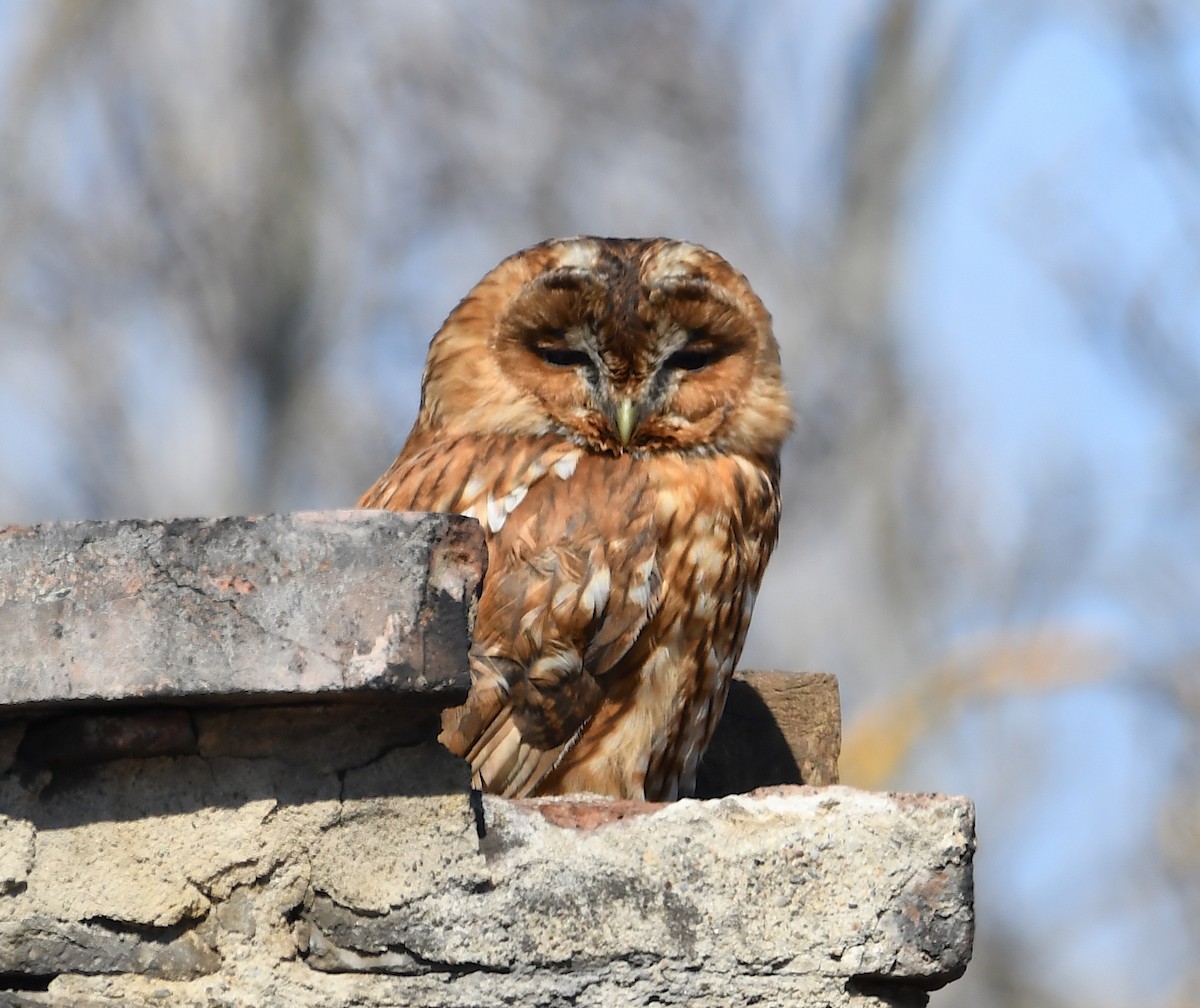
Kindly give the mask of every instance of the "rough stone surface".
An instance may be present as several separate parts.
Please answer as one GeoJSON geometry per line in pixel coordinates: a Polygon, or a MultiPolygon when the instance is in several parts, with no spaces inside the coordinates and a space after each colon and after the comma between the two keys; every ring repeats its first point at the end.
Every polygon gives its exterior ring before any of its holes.
{"type": "MultiPolygon", "coordinates": [[[[786,785],[713,800],[659,804],[574,798],[515,802],[468,792],[468,768],[435,742],[441,708],[458,701],[465,682],[465,643],[481,562],[478,527],[454,518],[353,513],[181,523],[128,522],[0,532],[0,1006],[286,1006],[334,1008],[608,1005],[915,1006],[962,971],[971,952],[972,807],[966,799],[786,785]]],[[[765,783],[837,779],[837,690],[830,677],[748,673],[736,686],[705,779],[715,794],[765,783]]]]}
{"type": "Polygon", "coordinates": [[[235,518],[164,521],[75,522],[0,529],[0,695],[9,706],[104,700],[154,700],[316,695],[329,691],[463,691],[468,684],[466,655],[475,602],[485,562],[482,532],[474,521],[456,516],[349,511],[235,518]]]}
{"type": "MultiPolygon", "coordinates": [[[[402,952],[405,960],[387,966],[388,971],[488,970],[502,974],[581,963],[653,961],[662,968],[713,969],[729,975],[818,973],[845,978],[892,978],[923,986],[939,986],[962,973],[972,929],[969,901],[972,825],[969,803],[949,799],[786,787],[721,800],[645,806],[643,813],[581,830],[545,813],[561,801],[511,802],[484,797],[485,833],[477,853],[470,835],[446,837],[435,872],[409,877],[398,871],[394,851],[375,856],[356,843],[361,858],[381,857],[373,875],[390,881],[367,894],[341,883],[314,864],[314,886],[326,895],[304,917],[320,936],[323,953],[336,946],[364,959],[402,952]],[[906,841],[921,860],[894,858],[893,844],[906,841]]],[[[571,802],[577,808],[605,802],[571,802]]]]}
{"type": "Polygon", "coordinates": [[[762,1005],[915,1005],[962,970],[970,951],[972,811],[965,799],[864,793],[844,788],[779,787],[722,799],[662,805],[581,798],[516,802],[468,793],[466,766],[430,740],[437,708],[397,699],[388,705],[326,704],[193,710],[196,752],[46,768],[22,782],[14,744],[0,781],[0,1004],[111,1005],[463,1006],[501,1003],[607,1005],[758,1003],[762,1005]]]}

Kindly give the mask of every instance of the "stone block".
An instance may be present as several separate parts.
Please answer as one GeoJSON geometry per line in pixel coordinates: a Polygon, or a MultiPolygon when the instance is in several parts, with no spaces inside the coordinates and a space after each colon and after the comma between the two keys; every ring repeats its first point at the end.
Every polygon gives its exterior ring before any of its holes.
{"type": "Polygon", "coordinates": [[[972,808],[964,798],[865,793],[845,788],[780,787],[717,800],[657,804],[581,798],[514,802],[470,793],[466,766],[428,738],[437,719],[424,710],[406,722],[401,700],[391,706],[338,703],[194,710],[195,752],[50,767],[29,787],[14,768],[0,777],[0,1004],[107,1006],[249,1004],[352,1008],[416,1004],[436,1008],[514,1002],[531,1005],[806,1004],[859,1008],[914,1006],[963,969],[971,947],[972,808]],[[5,995],[4,977],[21,988],[5,995]]]}
{"type": "Polygon", "coordinates": [[[766,785],[783,784],[829,785],[838,783],[838,762],[841,744],[840,699],[836,677],[826,674],[767,671],[739,671],[731,684],[725,710],[698,770],[696,797],[708,798],[743,793],[766,785]]]}
{"type": "Polygon", "coordinates": [[[0,529],[0,697],[10,707],[104,701],[235,700],[401,691],[462,693],[469,684],[467,654],[475,604],[486,559],[481,530],[473,520],[446,515],[345,511],[235,518],[159,521],[75,522],[0,529]]]}
{"type": "Polygon", "coordinates": [[[756,978],[770,972],[777,988],[769,1003],[790,1004],[787,994],[797,976],[937,988],[961,975],[970,953],[972,932],[973,807],[966,799],[868,793],[846,788],[783,787],[709,802],[685,801],[662,805],[566,799],[513,802],[484,795],[483,837],[476,853],[463,828],[434,872],[440,885],[401,883],[394,851],[355,865],[382,882],[390,907],[362,899],[314,868],[313,887],[324,895],[305,914],[307,943],[316,967],[416,974],[486,971],[512,978],[529,971],[593,970],[597,985],[631,965],[649,965],[671,979],[659,994],[664,1001],[686,1003],[701,992],[688,988],[688,975],[721,975],[740,996],[752,994],[756,978]]]}

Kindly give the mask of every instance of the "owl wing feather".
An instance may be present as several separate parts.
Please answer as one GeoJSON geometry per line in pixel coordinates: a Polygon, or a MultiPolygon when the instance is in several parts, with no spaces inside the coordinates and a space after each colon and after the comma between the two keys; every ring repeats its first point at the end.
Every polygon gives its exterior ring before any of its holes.
{"type": "Polygon", "coordinates": [[[362,499],[359,506],[458,512],[478,518],[487,532],[490,570],[504,574],[485,578],[471,655],[473,685],[466,705],[444,713],[441,741],[471,763],[478,784],[494,792],[517,797],[531,793],[569,751],[613,687],[612,680],[631,670],[623,661],[663,601],[653,503],[644,472],[629,456],[612,457],[589,454],[558,438],[508,438],[472,434],[440,445],[415,436],[386,474],[362,499]]]}

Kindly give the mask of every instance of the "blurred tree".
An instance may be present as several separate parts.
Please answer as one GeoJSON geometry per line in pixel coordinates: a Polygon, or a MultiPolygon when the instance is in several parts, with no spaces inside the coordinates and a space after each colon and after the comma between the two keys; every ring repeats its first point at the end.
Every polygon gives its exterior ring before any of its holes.
{"type": "MultiPolygon", "coordinates": [[[[1181,719],[1187,727],[1178,765],[1167,770],[1172,794],[1162,813],[1160,856],[1136,868],[1145,888],[1170,893],[1179,901],[1192,948],[1200,948],[1200,695],[1200,564],[1200,377],[1200,126],[1200,93],[1191,77],[1198,17],[1192,6],[1161,0],[1096,0],[1089,9],[1124,59],[1124,81],[1137,130],[1131,141],[1146,158],[1162,188],[1172,224],[1130,281],[1109,246],[1100,222],[1075,219],[1068,228],[1060,215],[1026,223],[1030,252],[1044,265],[1078,315],[1101,360],[1137,385],[1165,422],[1168,458],[1156,504],[1135,549],[1111,573],[1137,615],[1144,639],[1137,643],[1135,687],[1149,695],[1165,725],[1181,719]]],[[[1175,987],[1178,1005],[1191,1004],[1200,981],[1200,959],[1192,956],[1175,987]]],[[[1058,177],[1047,184],[1061,192],[1066,181],[1058,177]]]]}
{"type": "MultiPolygon", "coordinates": [[[[991,698],[1115,675],[1126,656],[1052,618],[1085,578],[1107,577],[1148,629],[1140,683],[1163,699],[1164,716],[1197,721],[1200,398],[1195,281],[1200,268],[1200,121],[1180,39],[1197,37],[1187,5],[1147,0],[1001,4],[863,0],[837,5],[533,0],[318,3],[308,0],[47,1],[0,3],[0,334],[0,515],[5,522],[143,514],[247,512],[350,504],[390,460],[415,412],[424,345],[456,300],[503,255],[546,237],[576,233],[663,234],[708,243],[748,273],[774,312],[799,419],[785,464],[785,529],[757,609],[747,663],[827,669],[841,675],[850,717],[846,769],[863,782],[894,782],[914,750],[991,698]],[[1117,565],[1097,561],[1096,473],[1070,459],[1048,458],[1043,480],[1014,489],[1021,527],[1002,548],[983,525],[979,460],[954,457],[957,418],[917,359],[902,307],[912,275],[914,221],[998,80],[1050,12],[1103,25],[1121,50],[1181,233],[1132,293],[1116,281],[1108,237],[1042,210],[1072,177],[1070,160],[1021,199],[1026,256],[1060,280],[1108,358],[1121,363],[1171,419],[1176,455],[1153,522],[1117,565]]],[[[1196,744],[1180,766],[1154,869],[1200,921],[1196,744]]],[[[981,929],[980,968],[960,988],[974,1005],[1047,1004],[1036,980],[1011,975],[1036,942],[1010,920],[981,929]]],[[[1032,756],[999,752],[984,768],[1004,795],[994,817],[1011,816],[1038,779],[1032,756]]]]}

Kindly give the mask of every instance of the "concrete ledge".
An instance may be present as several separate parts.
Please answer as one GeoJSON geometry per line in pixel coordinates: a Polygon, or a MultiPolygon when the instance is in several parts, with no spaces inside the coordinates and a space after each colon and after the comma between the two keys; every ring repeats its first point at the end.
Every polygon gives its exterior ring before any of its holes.
{"type": "MultiPolygon", "coordinates": [[[[435,742],[440,709],[459,700],[467,684],[467,642],[484,559],[478,525],[449,516],[334,512],[213,521],[85,523],[0,531],[0,1008],[11,1006],[381,1006],[743,1004],[908,1008],[962,971],[971,950],[973,811],[967,799],[783,786],[732,797],[661,805],[580,798],[514,802],[468,792],[468,767],[435,742]]],[[[836,782],[840,737],[836,679],[820,675],[742,673],[700,779],[714,796],[769,783],[836,782]]]]}
{"type": "Polygon", "coordinates": [[[230,700],[343,693],[464,691],[469,685],[467,655],[474,608],[486,559],[481,530],[473,520],[445,515],[345,511],[238,518],[161,521],[80,522],[0,529],[0,697],[8,707],[103,701],[230,700]]]}
{"type": "Polygon", "coordinates": [[[433,723],[394,716],[403,708],[284,707],[193,711],[201,747],[194,755],[121,760],[59,772],[24,785],[9,765],[20,744],[20,722],[0,731],[0,862],[0,1005],[358,1005],[609,1004],[911,1005],[961,972],[971,949],[972,808],[966,799],[865,793],[843,788],[784,787],[718,800],[655,804],[568,799],[516,802],[468,794],[466,766],[423,736],[433,723]],[[374,732],[341,716],[349,710],[370,719],[374,732]]]}

